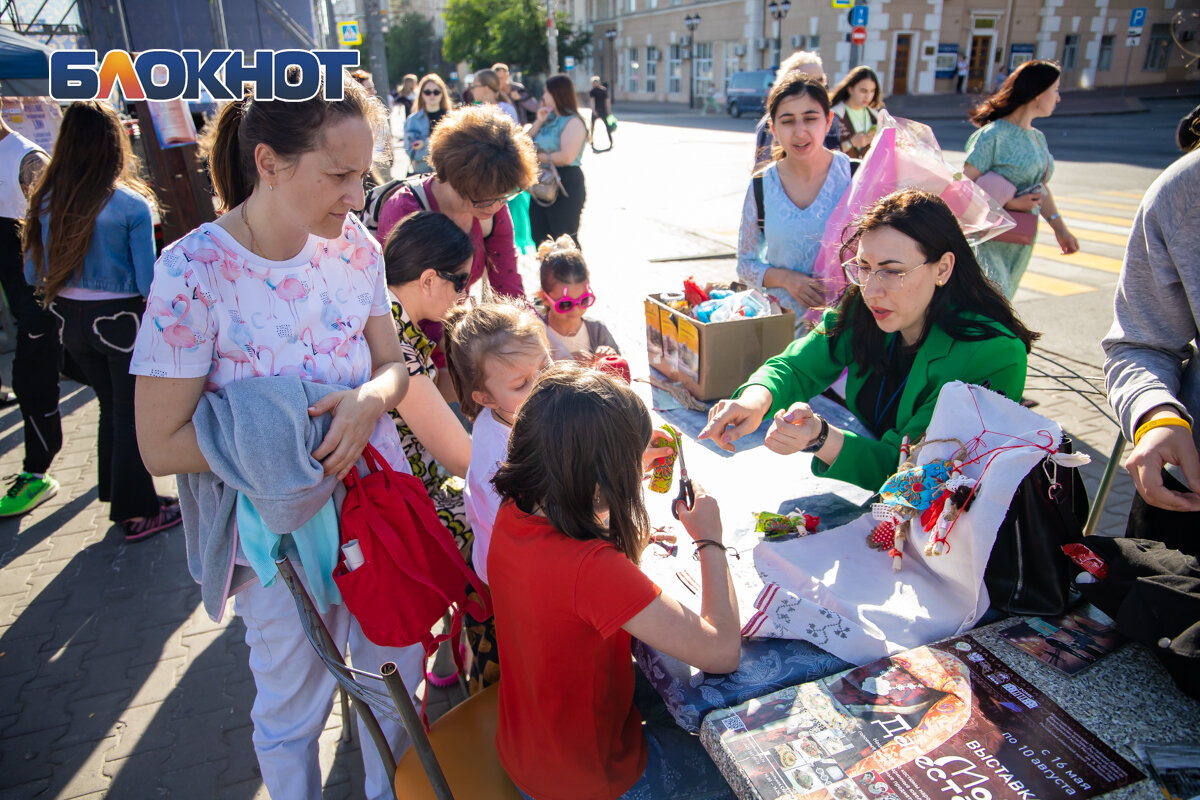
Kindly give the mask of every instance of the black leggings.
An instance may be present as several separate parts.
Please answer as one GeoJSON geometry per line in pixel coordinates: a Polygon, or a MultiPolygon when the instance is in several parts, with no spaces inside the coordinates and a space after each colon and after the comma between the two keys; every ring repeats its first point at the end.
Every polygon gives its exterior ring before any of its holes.
{"type": "Polygon", "coordinates": [[[565,192],[560,192],[555,202],[548,207],[544,207],[535,201],[531,202],[529,211],[532,237],[536,246],[549,238],[555,239],[564,234],[570,234],[579,245],[578,233],[582,211],[586,200],[586,187],[582,169],[577,166],[561,166],[557,168],[565,192]]]}
{"type": "Polygon", "coordinates": [[[15,219],[0,219],[0,281],[16,323],[17,338],[12,367],[12,389],[17,396],[24,425],[24,452],[23,471],[38,474],[46,473],[62,444],[62,427],[59,412],[59,375],[63,359],[57,323],[53,315],[41,307],[33,291],[24,279],[20,240],[15,219]]]}
{"type": "Polygon", "coordinates": [[[142,297],[88,301],[58,298],[53,302],[52,312],[61,319],[63,345],[96,393],[100,408],[98,439],[98,497],[103,502],[111,502],[110,521],[121,522],[138,517],[152,517],[159,512],[160,504],[153,481],[141,459],[136,437],[134,414],[134,376],[129,374],[131,355],[145,305],[142,297]]]}

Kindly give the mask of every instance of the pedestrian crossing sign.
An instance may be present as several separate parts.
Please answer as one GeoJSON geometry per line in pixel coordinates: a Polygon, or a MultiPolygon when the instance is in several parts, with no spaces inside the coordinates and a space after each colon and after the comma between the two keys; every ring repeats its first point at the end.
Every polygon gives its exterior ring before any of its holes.
{"type": "Polygon", "coordinates": [[[359,29],[358,21],[338,22],[340,44],[350,46],[362,44],[362,36],[359,29]]]}

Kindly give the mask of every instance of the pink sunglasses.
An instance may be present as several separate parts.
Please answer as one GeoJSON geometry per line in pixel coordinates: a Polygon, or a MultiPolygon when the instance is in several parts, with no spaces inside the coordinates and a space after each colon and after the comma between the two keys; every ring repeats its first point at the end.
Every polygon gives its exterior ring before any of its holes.
{"type": "Polygon", "coordinates": [[[561,314],[569,313],[577,306],[582,309],[586,309],[595,303],[595,296],[590,290],[590,283],[585,285],[585,292],[579,298],[572,298],[568,296],[566,287],[563,288],[563,294],[561,298],[554,302],[553,307],[554,311],[561,314]]]}

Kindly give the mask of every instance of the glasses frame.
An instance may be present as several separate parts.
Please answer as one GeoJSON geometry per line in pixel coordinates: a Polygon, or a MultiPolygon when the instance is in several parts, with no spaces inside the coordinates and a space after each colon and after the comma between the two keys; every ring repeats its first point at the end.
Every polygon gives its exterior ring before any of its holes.
{"type": "Polygon", "coordinates": [[[471,200],[472,207],[479,210],[485,209],[498,204],[506,204],[519,195],[524,189],[517,189],[501,197],[481,201],[471,200]]]}
{"type": "Polygon", "coordinates": [[[904,270],[898,270],[887,268],[870,270],[865,280],[859,281],[861,267],[855,259],[851,259],[842,263],[842,269],[848,281],[861,289],[865,289],[872,278],[881,273],[892,273],[897,279],[897,285],[893,287],[880,286],[886,291],[897,291],[902,290],[904,279],[908,274],[928,265],[936,262],[936,260],[928,260],[917,265],[904,270]]]}
{"type": "Polygon", "coordinates": [[[585,292],[578,298],[572,298],[567,295],[568,290],[567,287],[563,286],[563,294],[561,298],[553,302],[552,307],[555,312],[561,314],[566,314],[572,312],[577,306],[583,309],[586,309],[594,305],[596,298],[590,289],[590,283],[585,283],[585,292]]]}
{"type": "Polygon", "coordinates": [[[457,294],[462,294],[469,286],[471,275],[471,270],[456,272],[450,272],[439,270],[434,270],[437,275],[444,280],[452,284],[457,294]]]}
{"type": "Polygon", "coordinates": [[[441,89],[434,87],[432,91],[427,87],[420,92],[424,96],[440,96],[444,94],[441,89]]]}

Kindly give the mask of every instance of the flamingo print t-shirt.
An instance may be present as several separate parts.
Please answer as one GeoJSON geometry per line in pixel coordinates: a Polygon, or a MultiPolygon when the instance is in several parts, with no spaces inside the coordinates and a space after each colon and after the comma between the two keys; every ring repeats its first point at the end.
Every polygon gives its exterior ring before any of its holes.
{"type": "MultiPolygon", "coordinates": [[[[205,223],[165,249],[156,263],[153,283],[131,360],[131,374],[172,378],[206,378],[205,391],[215,391],[233,381],[259,376],[295,375],[314,382],[356,387],[371,379],[372,359],[363,331],[369,316],[390,316],[381,250],[374,238],[351,213],[336,240],[310,236],[302,251],[289,261],[271,262],[249,252],[219,225],[205,223]]],[[[410,472],[394,426],[385,414],[377,424],[370,440],[395,469],[410,472]]]]}

